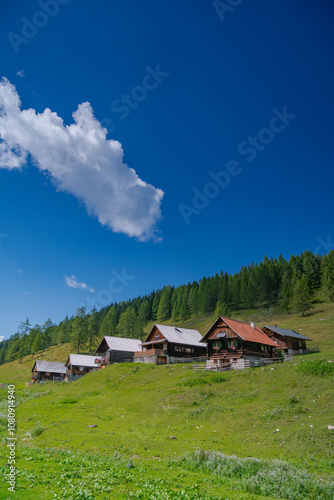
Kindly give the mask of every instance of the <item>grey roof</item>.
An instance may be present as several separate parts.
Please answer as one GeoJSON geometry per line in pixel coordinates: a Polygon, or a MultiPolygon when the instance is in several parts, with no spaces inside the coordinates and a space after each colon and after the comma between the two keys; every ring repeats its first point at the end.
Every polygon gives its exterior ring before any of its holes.
{"type": "Polygon", "coordinates": [[[280,335],[289,337],[296,338],[302,340],[313,340],[304,336],[293,330],[285,329],[283,329],[278,327],[268,326],[266,325],[262,328],[267,328],[280,335]]]}
{"type": "Polygon", "coordinates": [[[69,354],[69,357],[66,363],[67,365],[71,364],[71,366],[77,366],[92,367],[96,367],[100,366],[94,361],[97,359],[101,360],[101,356],[95,356],[76,354],[69,354]]]}
{"type": "Polygon", "coordinates": [[[165,337],[167,341],[172,343],[189,345],[201,347],[206,347],[205,343],[200,342],[202,335],[196,330],[189,329],[183,328],[178,327],[155,324],[155,326],[161,333],[165,337]]]}
{"type": "MultiPolygon", "coordinates": [[[[141,347],[140,348],[141,344],[140,340],[136,339],[124,338],[120,337],[108,336],[104,336],[104,340],[106,341],[108,346],[110,350],[115,351],[126,351],[133,352],[140,351],[141,347]]],[[[97,353],[99,348],[98,346],[97,353]]]]}
{"type": "Polygon", "coordinates": [[[43,360],[36,360],[34,367],[36,364],[36,368],[38,372],[48,372],[66,374],[66,367],[64,363],[59,362],[55,362],[43,360]]]}

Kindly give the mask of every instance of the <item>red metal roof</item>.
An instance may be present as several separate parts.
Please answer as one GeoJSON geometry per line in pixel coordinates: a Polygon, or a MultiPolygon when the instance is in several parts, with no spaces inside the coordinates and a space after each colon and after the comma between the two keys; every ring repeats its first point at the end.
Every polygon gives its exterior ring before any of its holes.
{"type": "Polygon", "coordinates": [[[254,329],[250,324],[239,321],[227,318],[221,316],[224,322],[238,335],[244,340],[271,346],[274,347],[279,347],[277,343],[272,340],[262,331],[258,327],[254,326],[254,329]]]}

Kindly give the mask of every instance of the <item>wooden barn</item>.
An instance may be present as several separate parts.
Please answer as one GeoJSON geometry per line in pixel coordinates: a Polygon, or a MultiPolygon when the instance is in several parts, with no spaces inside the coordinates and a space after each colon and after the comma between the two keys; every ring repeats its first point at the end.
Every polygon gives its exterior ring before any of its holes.
{"type": "Polygon", "coordinates": [[[96,353],[102,355],[101,364],[107,365],[113,363],[117,363],[127,361],[133,361],[135,352],[140,350],[141,344],[140,340],[110,336],[104,336],[97,349],[96,348],[96,353]]]}
{"type": "Polygon", "coordinates": [[[278,344],[271,339],[253,323],[250,324],[220,316],[209,329],[202,339],[202,342],[206,342],[208,346],[207,355],[208,357],[207,366],[215,365],[219,366],[242,358],[252,359],[253,358],[268,358],[273,357],[274,350],[278,349],[278,344]]]}
{"type": "Polygon", "coordinates": [[[279,328],[278,325],[273,326],[269,326],[265,325],[262,330],[268,337],[274,341],[279,345],[279,349],[282,353],[290,355],[303,354],[307,353],[306,341],[311,341],[312,339],[308,338],[293,330],[279,328]]]}
{"type": "Polygon", "coordinates": [[[186,362],[192,359],[206,356],[206,345],[200,341],[202,336],[197,330],[188,329],[157,324],[155,324],[144,342],[141,344],[142,350],[135,352],[134,357],[134,362],[165,364],[181,362],[186,362]]]}
{"type": "Polygon", "coordinates": [[[93,371],[97,371],[100,366],[101,357],[97,356],[84,355],[80,354],[69,354],[69,355],[65,364],[67,368],[66,375],[66,380],[76,380],[82,376],[93,371]]]}
{"type": "Polygon", "coordinates": [[[32,369],[32,382],[35,383],[43,381],[64,381],[66,373],[66,364],[59,362],[54,362],[43,360],[36,360],[32,369]]]}

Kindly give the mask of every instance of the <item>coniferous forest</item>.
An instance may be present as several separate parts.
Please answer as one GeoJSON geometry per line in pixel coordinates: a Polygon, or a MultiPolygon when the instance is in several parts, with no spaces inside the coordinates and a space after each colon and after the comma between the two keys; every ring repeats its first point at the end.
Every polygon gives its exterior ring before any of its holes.
{"type": "Polygon", "coordinates": [[[70,342],[74,352],[89,352],[94,350],[99,340],[105,335],[113,335],[143,339],[145,335],[144,328],[148,322],[172,320],[179,323],[199,314],[215,313],[227,316],[235,311],[247,309],[259,309],[265,307],[276,307],[285,312],[297,312],[303,315],[312,309],[315,292],[321,290],[329,301],[334,301],[334,250],[327,255],[315,255],[309,250],[297,256],[292,255],[288,261],[281,256],[277,258],[266,258],[258,264],[251,264],[232,275],[222,271],[211,277],[204,277],[199,281],[175,287],[168,285],[145,296],[140,296],[130,300],[112,304],[99,310],[95,308],[88,312],[85,307],[78,308],[75,316],[67,317],[58,324],[54,324],[51,319],[47,319],[44,324],[31,325],[28,319],[19,324],[17,332],[0,344],[0,364],[18,359],[29,354],[33,354],[54,345],[70,342]]]}

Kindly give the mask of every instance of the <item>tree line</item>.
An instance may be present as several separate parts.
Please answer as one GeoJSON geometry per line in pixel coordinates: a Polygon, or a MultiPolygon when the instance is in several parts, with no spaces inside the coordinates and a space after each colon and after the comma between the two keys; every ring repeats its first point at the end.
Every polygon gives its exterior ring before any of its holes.
{"type": "Polygon", "coordinates": [[[145,327],[148,322],[170,320],[181,323],[193,315],[213,313],[228,316],[233,311],[276,306],[287,312],[297,312],[303,315],[313,307],[314,294],[316,290],[322,290],[330,301],[334,301],[334,251],[320,256],[306,250],[302,255],[292,256],[288,261],[281,256],[277,258],[265,257],[262,262],[242,267],[239,272],[232,275],[222,271],[211,277],[204,277],[199,281],[176,287],[168,285],[145,296],[140,296],[130,300],[112,304],[99,310],[95,308],[88,312],[85,307],[78,308],[75,316],[67,317],[57,325],[49,319],[42,325],[31,325],[28,319],[20,324],[16,333],[0,344],[0,364],[17,359],[27,355],[42,351],[51,346],[71,342],[72,349],[76,352],[90,352],[95,349],[100,339],[105,335],[121,336],[143,340],[145,327]]]}

